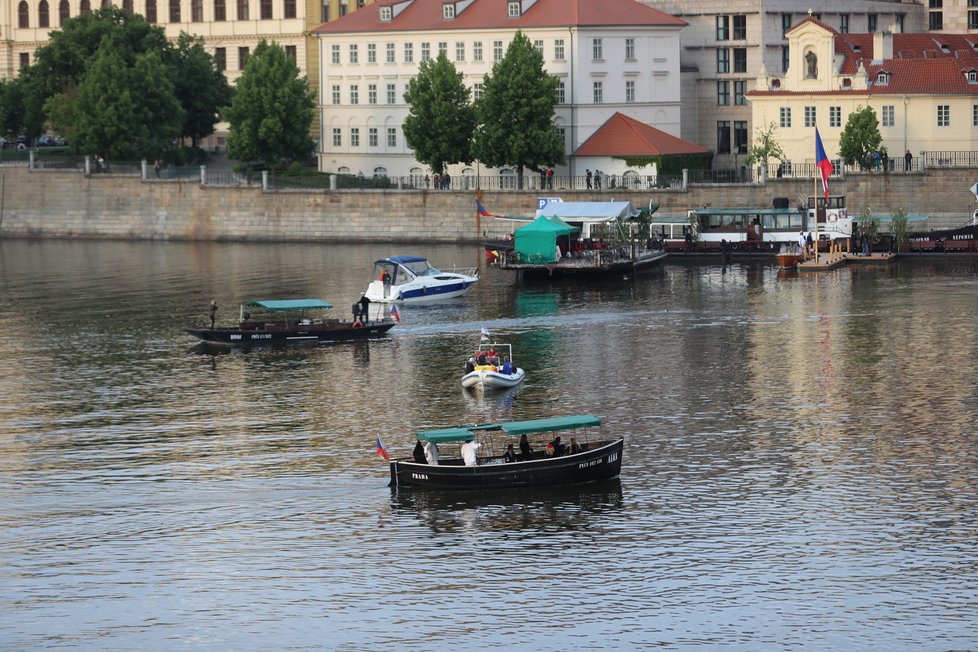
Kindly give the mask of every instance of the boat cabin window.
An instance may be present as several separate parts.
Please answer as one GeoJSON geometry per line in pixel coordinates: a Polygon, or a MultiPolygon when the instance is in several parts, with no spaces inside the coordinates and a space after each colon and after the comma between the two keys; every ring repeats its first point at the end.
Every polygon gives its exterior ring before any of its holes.
{"type": "Polygon", "coordinates": [[[426,260],[407,263],[403,263],[402,266],[416,276],[435,275],[442,273],[439,270],[433,267],[426,260]]]}
{"type": "Polygon", "coordinates": [[[788,212],[764,215],[762,221],[763,228],[766,230],[802,230],[802,213],[795,211],[788,212]]]}
{"type": "MultiPolygon", "coordinates": [[[[828,208],[833,209],[844,208],[846,205],[844,196],[828,196],[828,208]]],[[[817,203],[819,210],[824,210],[826,207],[826,198],[822,197],[817,197],[817,203]]],[[[808,197],[807,207],[811,209],[814,205],[814,201],[816,198],[808,197]]]]}

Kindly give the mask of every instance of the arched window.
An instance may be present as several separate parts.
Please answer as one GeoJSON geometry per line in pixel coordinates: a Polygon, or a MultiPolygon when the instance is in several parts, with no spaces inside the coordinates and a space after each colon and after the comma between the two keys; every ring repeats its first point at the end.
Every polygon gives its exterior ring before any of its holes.
{"type": "Polygon", "coordinates": [[[90,0],[82,0],[80,7],[80,14],[87,14],[91,13],[91,5],[90,0]]]}
{"type": "Polygon", "coordinates": [[[18,28],[29,28],[29,9],[26,0],[22,0],[18,5],[18,28]]]}
{"type": "Polygon", "coordinates": [[[68,0],[61,0],[59,4],[59,25],[64,26],[65,22],[69,20],[70,16],[70,5],[68,0]]]}
{"type": "Polygon", "coordinates": [[[386,168],[387,167],[380,166],[373,168],[373,173],[374,177],[385,177],[389,174],[386,168]]]}
{"type": "Polygon", "coordinates": [[[342,166],[336,171],[340,174],[351,174],[351,171],[349,167],[345,166],[342,166]]]}
{"type": "Polygon", "coordinates": [[[145,18],[148,23],[157,23],[157,4],[156,0],[146,0],[145,18]]]}
{"type": "Polygon", "coordinates": [[[42,28],[47,28],[50,26],[49,7],[47,0],[41,0],[38,6],[38,25],[42,28]]]}

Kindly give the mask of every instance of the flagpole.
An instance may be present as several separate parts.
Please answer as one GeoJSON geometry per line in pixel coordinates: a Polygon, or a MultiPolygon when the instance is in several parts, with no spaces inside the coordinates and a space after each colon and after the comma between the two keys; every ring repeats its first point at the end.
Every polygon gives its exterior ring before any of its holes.
{"type": "Polygon", "coordinates": [[[818,214],[818,185],[820,172],[817,163],[814,169],[815,175],[813,179],[814,225],[814,236],[813,240],[814,254],[814,261],[817,266],[819,262],[819,251],[818,214]]]}

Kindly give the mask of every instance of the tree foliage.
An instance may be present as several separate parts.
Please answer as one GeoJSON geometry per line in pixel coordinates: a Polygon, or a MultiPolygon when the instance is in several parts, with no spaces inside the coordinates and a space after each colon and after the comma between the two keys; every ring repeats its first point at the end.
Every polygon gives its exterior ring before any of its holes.
{"type": "Polygon", "coordinates": [[[204,48],[203,39],[182,32],[178,39],[175,55],[176,78],[176,96],[185,113],[185,117],[181,129],[181,135],[190,138],[194,147],[198,147],[201,139],[213,133],[219,120],[219,109],[230,104],[233,98],[233,91],[222,72],[217,69],[213,58],[204,48]]]}
{"type": "Polygon", "coordinates": [[[13,137],[23,132],[24,126],[24,117],[23,84],[18,80],[0,80],[0,135],[7,137],[13,137]]]}
{"type": "Polygon", "coordinates": [[[763,165],[767,165],[770,158],[776,158],[782,161],[785,156],[783,150],[777,141],[775,132],[777,131],[778,127],[773,121],[764,127],[756,129],[755,137],[751,143],[747,158],[748,165],[752,165],[756,163],[763,165]]]}
{"type": "Polygon", "coordinates": [[[867,155],[879,149],[882,139],[879,129],[879,122],[876,114],[872,107],[867,106],[859,108],[850,114],[845,127],[840,138],[839,154],[849,164],[857,163],[863,168],[867,167],[867,155]]]}
{"type": "Polygon", "coordinates": [[[224,117],[230,124],[228,143],[229,156],[238,160],[261,162],[273,169],[279,169],[285,160],[308,158],[314,146],[309,134],[313,116],[314,100],[305,79],[299,77],[299,70],[277,43],[268,43],[262,40],[249,58],[244,71],[238,80],[233,103],[223,111],[224,117]]]}
{"type": "Polygon", "coordinates": [[[492,72],[484,77],[482,96],[475,106],[478,125],[473,142],[473,153],[485,164],[492,167],[515,166],[521,179],[525,168],[538,169],[545,164],[551,166],[565,163],[564,144],[553,121],[558,79],[544,71],[542,55],[522,32],[518,31],[509,46],[503,59],[493,65],[492,72]]]}
{"type": "Polygon", "coordinates": [[[448,59],[442,50],[436,59],[421,62],[418,74],[409,82],[404,98],[411,108],[402,126],[407,145],[413,149],[417,160],[430,166],[435,174],[443,174],[446,165],[459,162],[472,163],[471,148],[472,135],[475,129],[475,111],[469,100],[470,92],[463,82],[463,76],[448,59]]]}

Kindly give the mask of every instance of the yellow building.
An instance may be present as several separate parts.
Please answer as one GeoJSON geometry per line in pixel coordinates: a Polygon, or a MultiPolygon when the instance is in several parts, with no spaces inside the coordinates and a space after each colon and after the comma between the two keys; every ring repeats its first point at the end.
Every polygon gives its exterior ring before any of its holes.
{"type": "Polygon", "coordinates": [[[879,120],[882,143],[891,160],[902,160],[908,150],[916,157],[922,152],[978,150],[978,39],[964,35],[938,34],[894,34],[886,31],[869,34],[843,34],[810,16],[788,31],[790,58],[785,74],[760,73],[755,90],[747,92],[755,135],[771,122],[778,127],[774,135],[790,165],[815,163],[814,133],[817,126],[828,156],[838,168],[839,140],[851,112],[868,105],[874,109],[879,120]]]}

